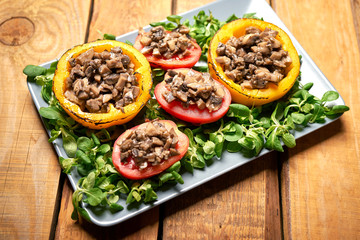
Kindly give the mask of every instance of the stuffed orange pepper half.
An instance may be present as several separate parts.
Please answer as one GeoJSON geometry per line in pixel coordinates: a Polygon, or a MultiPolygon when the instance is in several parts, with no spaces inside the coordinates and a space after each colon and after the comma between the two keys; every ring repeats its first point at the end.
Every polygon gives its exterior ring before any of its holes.
{"type": "Polygon", "coordinates": [[[152,85],[151,70],[150,65],[146,58],[137,50],[129,45],[118,41],[108,40],[100,40],[77,46],[67,51],[60,59],[58,63],[53,82],[53,90],[57,99],[64,110],[75,120],[85,126],[94,129],[106,128],[115,125],[123,124],[133,119],[146,103],[150,97],[150,92],[152,85]]]}
{"type": "Polygon", "coordinates": [[[298,54],[289,36],[280,28],[273,24],[261,20],[251,19],[238,19],[224,25],[214,36],[210,44],[208,58],[209,71],[212,77],[222,83],[231,93],[233,102],[240,103],[249,106],[255,106],[262,105],[277,100],[282,97],[290,90],[299,74],[300,68],[300,62],[298,54]]]}

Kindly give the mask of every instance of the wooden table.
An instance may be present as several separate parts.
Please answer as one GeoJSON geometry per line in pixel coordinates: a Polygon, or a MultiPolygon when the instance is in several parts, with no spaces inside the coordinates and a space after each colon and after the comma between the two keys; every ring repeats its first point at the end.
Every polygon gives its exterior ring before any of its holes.
{"type": "Polygon", "coordinates": [[[109,228],[102,228],[84,221],[74,222],[70,216],[73,208],[71,202],[72,189],[66,177],[61,171],[56,153],[50,143],[30,96],[22,70],[28,64],[38,64],[60,57],[63,52],[74,45],[102,38],[98,31],[120,35],[154,21],[162,20],[168,15],[180,13],[210,2],[212,0],[135,0],[94,0],[34,0],[30,1],[12,0],[3,0],[0,9],[0,50],[1,54],[0,103],[0,239],[110,239],[114,238],[137,239],[299,239],[360,239],[360,110],[359,106],[360,86],[360,0],[341,1],[335,0],[300,1],[290,0],[270,0],[270,4],[296,38],[343,97],[350,110],[335,122],[297,141],[297,146],[282,153],[271,153],[130,220],[109,228]]]}

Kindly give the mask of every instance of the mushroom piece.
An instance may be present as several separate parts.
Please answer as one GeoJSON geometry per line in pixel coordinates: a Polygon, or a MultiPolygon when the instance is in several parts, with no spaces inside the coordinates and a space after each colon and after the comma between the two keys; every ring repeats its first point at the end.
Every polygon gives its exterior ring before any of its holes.
{"type": "Polygon", "coordinates": [[[88,62],[93,58],[94,54],[94,52],[95,52],[93,48],[90,49],[85,52],[81,54],[77,57],[76,58],[75,60],[77,64],[83,65],[87,62],[88,62]]]}

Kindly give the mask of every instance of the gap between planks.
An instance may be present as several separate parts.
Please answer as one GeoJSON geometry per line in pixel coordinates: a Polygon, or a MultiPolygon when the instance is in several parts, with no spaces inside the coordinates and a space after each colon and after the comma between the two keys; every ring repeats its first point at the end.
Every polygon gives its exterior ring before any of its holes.
{"type": "Polygon", "coordinates": [[[360,0],[351,0],[351,7],[353,18],[354,26],[357,40],[359,52],[360,50],[360,0]]]}
{"type": "Polygon", "coordinates": [[[90,6],[89,9],[89,14],[87,24],[85,36],[84,41],[84,43],[87,43],[89,38],[90,28],[91,23],[93,15],[94,9],[94,0],[91,0],[90,6]]]}
{"type": "MultiPolygon", "coordinates": [[[[61,205],[62,194],[65,182],[65,177],[66,179],[67,175],[63,173],[61,173],[59,179],[59,184],[56,196],[53,217],[51,225],[50,233],[49,238],[51,240],[55,239],[56,234],[56,230],[58,222],[61,205]]],[[[89,38],[90,26],[93,15],[94,7],[94,0],[91,0],[91,1],[89,9],[89,13],[88,17],[86,30],[84,39],[84,43],[87,43],[89,38]]]]}
{"type": "Polygon", "coordinates": [[[65,178],[68,176],[66,174],[62,172],[59,177],[59,184],[57,192],[56,197],[52,221],[49,239],[55,239],[56,232],[56,228],[58,223],[59,216],[61,205],[62,194],[65,182],[65,178]]]}
{"type": "MultiPolygon", "coordinates": [[[[283,202],[283,198],[287,196],[285,192],[289,191],[290,187],[289,174],[289,167],[288,163],[289,157],[288,151],[289,150],[285,149],[284,153],[279,152],[276,156],[277,156],[277,169],[278,177],[277,175],[278,180],[277,185],[278,183],[279,204],[278,202],[279,207],[280,223],[280,229],[281,239],[285,239],[285,232],[288,232],[287,236],[292,236],[288,233],[291,233],[291,226],[288,222],[289,216],[284,216],[284,213],[290,214],[291,208],[290,210],[290,199],[286,198],[283,202]],[[283,210],[287,207],[289,207],[286,211],[283,210]],[[286,203],[283,205],[284,201],[286,203]]],[[[276,13],[276,0],[267,0],[268,3],[272,8],[276,13]]]]}

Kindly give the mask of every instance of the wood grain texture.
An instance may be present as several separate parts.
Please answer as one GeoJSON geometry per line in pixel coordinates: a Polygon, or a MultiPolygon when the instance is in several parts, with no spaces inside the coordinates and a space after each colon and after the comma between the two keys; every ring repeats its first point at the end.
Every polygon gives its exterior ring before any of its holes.
{"type": "Polygon", "coordinates": [[[352,14],[354,25],[356,35],[358,44],[358,48],[360,51],[360,0],[351,0],[351,4],[352,14]]]}
{"type": "Polygon", "coordinates": [[[89,37],[89,42],[103,37],[99,32],[108,33],[118,36],[145,26],[152,22],[161,21],[171,14],[171,0],[156,1],[156,5],[152,0],[139,0],[135,1],[127,0],[118,1],[114,0],[101,0],[95,2],[92,19],[90,26],[89,37]]]}
{"type": "Polygon", "coordinates": [[[193,9],[204,5],[216,1],[214,0],[206,0],[192,1],[188,1],[176,0],[174,1],[173,10],[173,14],[180,14],[182,13],[193,9]]]}
{"type": "Polygon", "coordinates": [[[222,176],[211,181],[172,200],[165,204],[165,216],[163,226],[163,235],[164,239],[281,239],[280,216],[279,201],[277,187],[277,167],[276,154],[268,154],[222,176]]]}
{"type": "Polygon", "coordinates": [[[0,23],[7,21],[6,31],[1,32],[0,38],[5,39],[14,44],[6,45],[0,42],[0,51],[2,55],[0,67],[1,74],[0,89],[0,110],[1,114],[0,139],[0,239],[45,239],[49,238],[61,170],[55,153],[52,146],[48,141],[48,137],[35,108],[26,85],[26,78],[21,71],[28,64],[38,64],[57,58],[60,53],[73,44],[83,40],[87,18],[87,14],[89,6],[86,1],[2,1],[0,11],[0,23]],[[12,17],[21,17],[20,21],[13,21],[12,17]],[[29,29],[33,23],[34,29],[29,29]]]}
{"type": "Polygon", "coordinates": [[[289,159],[285,161],[281,175],[282,202],[284,213],[284,233],[285,239],[357,239],[360,235],[360,193],[358,185],[360,178],[360,156],[359,145],[360,141],[359,124],[360,113],[358,103],[359,89],[360,61],[359,50],[357,42],[354,20],[360,16],[353,16],[352,12],[359,12],[351,9],[351,1],[322,0],[316,1],[294,1],[276,0],[276,11],[280,17],[341,95],[351,110],[335,122],[297,141],[297,147],[289,151],[289,159]]]}
{"type": "MultiPolygon", "coordinates": [[[[217,1],[215,0],[205,0],[191,1],[185,0],[187,1],[181,0],[174,0],[173,10],[174,14],[178,14],[191,10],[195,8],[200,7],[206,4],[217,1]]],[[[268,4],[272,4],[272,1],[270,0],[266,0],[266,1],[268,4]]],[[[229,12],[229,17],[232,13],[229,12]]]]}
{"type": "MultiPolygon", "coordinates": [[[[89,36],[88,40],[92,41],[103,37],[98,31],[105,33],[110,33],[116,35],[120,35],[137,29],[142,26],[146,26],[151,22],[163,20],[166,16],[171,15],[171,0],[157,1],[157,4],[153,4],[153,1],[134,1],[130,0],[126,1],[104,0],[106,1],[95,1],[89,30],[89,36]]],[[[80,239],[86,239],[90,238],[99,239],[109,239],[114,237],[123,239],[156,239],[158,234],[158,229],[159,209],[157,208],[135,217],[128,221],[109,228],[102,228],[84,221],[77,223],[70,219],[73,208],[71,201],[72,188],[69,184],[65,184],[64,186],[58,223],[55,237],[58,239],[65,239],[72,236],[76,236],[80,239]]]]}

